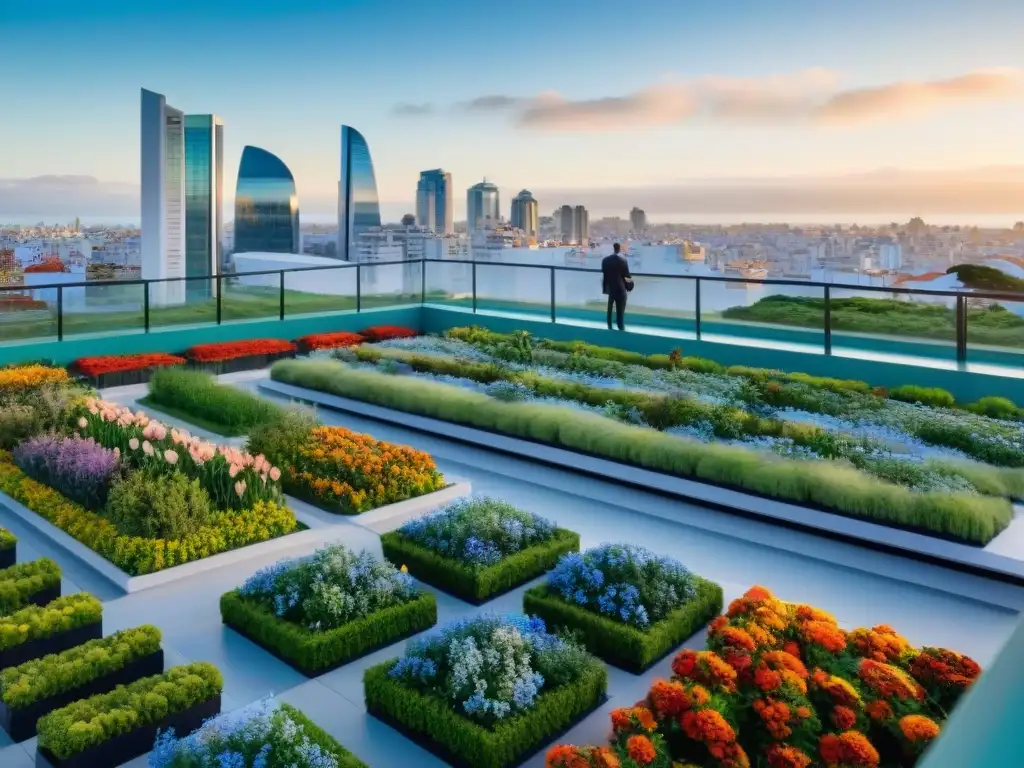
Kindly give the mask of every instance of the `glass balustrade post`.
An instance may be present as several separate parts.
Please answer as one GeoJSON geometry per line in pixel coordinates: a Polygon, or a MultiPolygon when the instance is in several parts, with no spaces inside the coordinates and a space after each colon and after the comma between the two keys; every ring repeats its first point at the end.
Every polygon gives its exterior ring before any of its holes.
{"type": "Polygon", "coordinates": [[[150,328],[150,309],[149,286],[149,282],[147,281],[142,282],[143,288],[143,303],[144,325],[144,332],[149,334],[150,328]]]}
{"type": "Polygon", "coordinates": [[[357,313],[361,312],[361,265],[357,261],[356,266],[356,309],[357,313]]]}
{"type": "Polygon", "coordinates": [[[554,266],[550,266],[550,315],[552,324],[556,322],[556,270],[554,266]]]}
{"type": "Polygon", "coordinates": [[[58,285],[57,290],[57,341],[63,341],[63,290],[62,286],[58,285]]]}
{"type": "Polygon", "coordinates": [[[831,299],[830,286],[826,285],[824,287],[824,351],[826,355],[832,355],[831,320],[831,299]]]}
{"type": "Polygon", "coordinates": [[[701,339],[701,281],[700,277],[695,277],[695,333],[697,341],[701,339]]]}
{"type": "Polygon", "coordinates": [[[426,264],[427,264],[426,257],[421,259],[421,305],[425,304],[426,284],[426,273],[427,269],[426,264]]]}
{"type": "Polygon", "coordinates": [[[279,319],[284,321],[285,315],[285,271],[281,270],[279,274],[280,279],[279,284],[279,319]]]}
{"type": "Polygon", "coordinates": [[[216,324],[218,325],[222,324],[222,284],[221,275],[219,272],[216,276],[216,324]]]}
{"type": "Polygon", "coordinates": [[[471,267],[472,271],[472,309],[473,313],[477,313],[477,278],[476,261],[474,260],[471,267]]]}
{"type": "Polygon", "coordinates": [[[956,313],[956,327],[955,331],[956,337],[956,358],[959,364],[965,362],[967,357],[967,322],[966,299],[963,295],[956,296],[956,305],[955,309],[956,313]]]}

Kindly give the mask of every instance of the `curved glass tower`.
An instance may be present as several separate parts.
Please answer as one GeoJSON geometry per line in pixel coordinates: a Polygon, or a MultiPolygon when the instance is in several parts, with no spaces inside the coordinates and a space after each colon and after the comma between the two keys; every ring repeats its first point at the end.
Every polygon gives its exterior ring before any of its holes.
{"type": "Polygon", "coordinates": [[[353,260],[358,253],[360,234],[381,226],[379,203],[372,160],[366,140],[358,131],[348,126],[342,126],[341,139],[341,159],[338,208],[338,257],[343,260],[353,260]]]}
{"type": "Polygon", "coordinates": [[[235,202],[235,229],[234,252],[300,253],[299,207],[293,176],[285,164],[276,156],[258,147],[246,146],[242,154],[239,170],[235,202]]]}

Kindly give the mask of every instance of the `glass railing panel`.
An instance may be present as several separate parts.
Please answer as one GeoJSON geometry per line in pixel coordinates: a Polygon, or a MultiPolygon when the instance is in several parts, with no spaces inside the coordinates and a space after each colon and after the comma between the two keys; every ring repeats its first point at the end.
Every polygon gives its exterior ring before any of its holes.
{"type": "Polygon", "coordinates": [[[422,265],[418,262],[376,264],[368,262],[360,264],[360,290],[361,294],[360,305],[362,310],[420,303],[422,286],[422,265]]]}
{"type": "MultiPolygon", "coordinates": [[[[634,277],[634,290],[628,294],[626,308],[626,322],[628,326],[644,326],[674,331],[693,332],[696,306],[696,281],[679,277],[651,277],[636,273],[634,277]]],[[[559,321],[579,321],[605,324],[607,320],[607,296],[603,294],[603,281],[601,272],[596,270],[580,271],[558,270],[556,281],[556,314],[559,321]]]]}
{"type": "MultiPolygon", "coordinates": [[[[1019,301],[966,298],[967,342],[967,358],[969,362],[988,363],[1020,366],[1024,365],[1024,294],[1019,301]]],[[[1024,402],[1024,394],[1020,399],[1024,402]]]]}
{"type": "MultiPolygon", "coordinates": [[[[320,314],[331,312],[356,311],[356,266],[345,263],[335,268],[290,272],[284,272],[285,300],[285,313],[287,317],[299,315],[320,314]]],[[[280,291],[280,274],[264,276],[266,280],[274,280],[278,291],[280,291]]],[[[249,280],[258,281],[261,276],[250,276],[249,280]]]]}
{"type": "Polygon", "coordinates": [[[56,290],[38,289],[20,287],[16,290],[0,290],[0,344],[7,342],[22,342],[27,340],[56,338],[57,332],[57,305],[56,290]]]}
{"type": "Polygon", "coordinates": [[[472,308],[472,264],[464,260],[426,261],[425,270],[425,283],[424,298],[426,303],[460,307],[468,309],[472,308]]]}
{"type": "Polygon", "coordinates": [[[832,286],[831,291],[831,319],[833,347],[859,350],[868,354],[875,353],[931,357],[952,360],[956,357],[956,320],[955,297],[923,294],[910,294],[888,291],[875,291],[853,286],[832,286]]]}
{"type": "Polygon", "coordinates": [[[510,313],[544,317],[550,320],[551,308],[551,270],[542,266],[517,266],[488,261],[477,261],[476,266],[476,307],[478,312],[510,313]]]}
{"type": "Polygon", "coordinates": [[[144,305],[145,285],[140,283],[129,283],[122,285],[115,284],[66,286],[62,290],[63,326],[64,338],[93,334],[116,334],[142,331],[144,327],[144,305]]]}
{"type": "Polygon", "coordinates": [[[150,329],[156,328],[182,326],[202,326],[216,323],[216,280],[206,277],[155,282],[148,284],[150,329]]]}
{"type": "Polygon", "coordinates": [[[747,281],[741,278],[748,277],[739,271],[722,275],[729,280],[701,279],[701,329],[703,338],[714,339],[719,336],[731,338],[735,341],[765,340],[780,345],[790,344],[807,345],[824,348],[824,289],[814,285],[781,285],[747,281]]]}

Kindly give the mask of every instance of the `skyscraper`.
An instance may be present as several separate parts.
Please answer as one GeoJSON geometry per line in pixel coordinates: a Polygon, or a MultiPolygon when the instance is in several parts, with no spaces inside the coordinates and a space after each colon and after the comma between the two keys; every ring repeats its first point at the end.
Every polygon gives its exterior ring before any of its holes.
{"type": "Polygon", "coordinates": [[[500,213],[499,192],[497,186],[485,180],[469,188],[467,192],[467,230],[471,233],[477,230],[486,228],[488,224],[492,227],[500,221],[500,213]]]}
{"type": "Polygon", "coordinates": [[[528,238],[536,240],[539,235],[539,209],[538,202],[528,190],[522,190],[512,201],[510,221],[511,225],[524,231],[528,238]]]}
{"type": "Polygon", "coordinates": [[[647,221],[645,212],[641,209],[634,206],[630,212],[630,217],[631,229],[634,234],[641,234],[645,232],[647,228],[647,221]]]}
{"type": "Polygon", "coordinates": [[[563,243],[575,242],[575,234],[573,216],[573,208],[569,205],[563,205],[559,210],[559,215],[561,238],[563,243]]]}
{"type": "MultiPolygon", "coordinates": [[[[184,119],[185,173],[185,275],[198,277],[216,274],[222,262],[223,141],[223,122],[215,115],[186,115],[184,119]]],[[[186,282],[188,296],[208,296],[214,290],[209,281],[195,280],[186,282]]]]}
{"type": "Polygon", "coordinates": [[[379,203],[372,160],[366,139],[356,130],[348,126],[341,126],[341,154],[338,209],[338,258],[348,261],[357,255],[357,249],[361,233],[381,226],[379,203]]]}
{"type": "Polygon", "coordinates": [[[454,234],[453,213],[453,191],[451,174],[440,169],[434,169],[421,172],[417,187],[416,204],[416,224],[438,234],[454,234]]]}
{"type": "Polygon", "coordinates": [[[235,200],[235,252],[300,253],[300,228],[298,199],[292,173],[278,157],[258,147],[246,146],[243,150],[239,170],[235,200]]]}
{"type": "MultiPolygon", "coordinates": [[[[141,95],[140,145],[141,219],[141,277],[147,280],[184,277],[185,157],[183,112],[167,105],[163,95],[143,89],[141,95]]],[[[172,283],[158,286],[157,303],[164,303],[174,296],[184,296],[180,284],[172,283]]]]}
{"type": "Polygon", "coordinates": [[[576,241],[581,245],[587,245],[589,242],[589,215],[587,209],[582,205],[577,205],[574,210],[573,221],[574,232],[576,241]]]}

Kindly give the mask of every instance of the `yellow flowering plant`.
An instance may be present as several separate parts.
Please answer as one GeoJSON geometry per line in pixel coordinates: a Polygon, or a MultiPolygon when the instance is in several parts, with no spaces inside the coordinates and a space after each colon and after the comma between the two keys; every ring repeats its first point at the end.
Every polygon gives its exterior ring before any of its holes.
{"type": "Polygon", "coordinates": [[[18,394],[30,390],[37,389],[47,386],[58,386],[70,384],[72,380],[65,369],[52,367],[36,364],[4,368],[0,368],[0,395],[18,394]]]}

